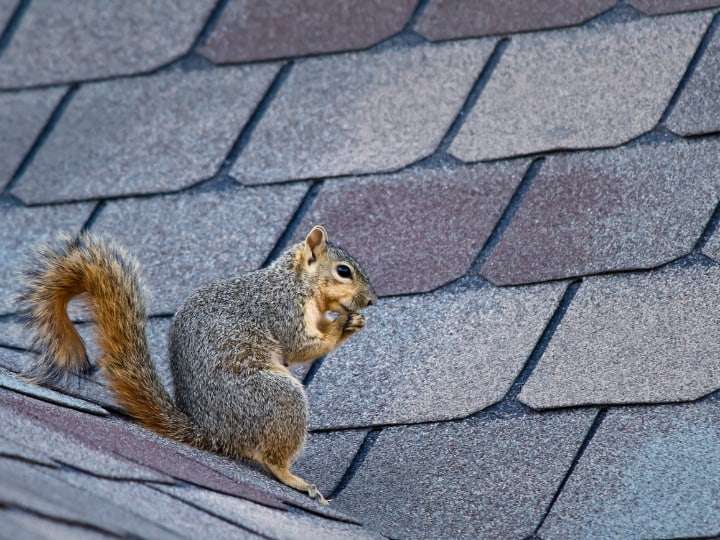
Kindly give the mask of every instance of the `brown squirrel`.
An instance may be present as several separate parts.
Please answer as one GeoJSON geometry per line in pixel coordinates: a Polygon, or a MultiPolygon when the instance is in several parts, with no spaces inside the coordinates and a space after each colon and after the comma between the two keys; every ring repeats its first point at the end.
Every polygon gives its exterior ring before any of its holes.
{"type": "Polygon", "coordinates": [[[117,245],[87,233],[63,240],[61,247],[38,249],[37,260],[26,274],[26,288],[20,299],[42,353],[29,373],[38,383],[70,372],[83,372],[91,368],[83,342],[67,314],[68,301],[83,293],[95,320],[101,355],[99,362],[119,403],[141,424],[164,436],[234,458],[248,458],[263,464],[279,481],[327,504],[315,486],[289,471],[306,439],[308,407],[303,385],[288,371],[289,364],[314,360],[332,351],[366,324],[359,311],[377,300],[364,270],[345,250],[328,242],[326,229],[316,225],[302,242],[293,246],[266,268],[197,288],[175,315],[170,334],[170,360],[175,386],[175,400],[166,393],[150,360],[145,329],[147,316],[136,261],[117,245]]]}

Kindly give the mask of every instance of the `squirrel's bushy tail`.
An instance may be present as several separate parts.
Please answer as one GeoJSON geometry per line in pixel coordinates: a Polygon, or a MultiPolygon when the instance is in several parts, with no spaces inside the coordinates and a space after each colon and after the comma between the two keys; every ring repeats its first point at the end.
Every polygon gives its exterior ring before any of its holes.
{"type": "Polygon", "coordinates": [[[63,237],[57,248],[45,247],[38,250],[36,259],[25,275],[27,287],[21,296],[22,309],[35,333],[36,343],[42,352],[30,375],[37,381],[47,380],[71,372],[84,372],[90,367],[83,342],[67,314],[67,305],[73,297],[83,294],[95,321],[101,356],[99,362],[119,403],[140,423],[159,434],[190,443],[195,437],[190,419],[178,409],[162,385],[151,361],[145,332],[146,312],[136,261],[117,245],[83,232],[78,238],[63,237]]]}

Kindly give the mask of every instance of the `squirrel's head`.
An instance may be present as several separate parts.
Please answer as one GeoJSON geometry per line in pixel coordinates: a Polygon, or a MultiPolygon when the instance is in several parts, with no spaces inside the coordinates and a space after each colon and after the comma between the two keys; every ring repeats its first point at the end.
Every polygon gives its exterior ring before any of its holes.
{"type": "Polygon", "coordinates": [[[312,284],[315,289],[322,295],[326,309],[333,311],[357,311],[377,302],[377,297],[366,275],[356,260],[342,248],[329,242],[326,229],[322,226],[316,224],[308,234],[296,253],[299,269],[312,284]]]}

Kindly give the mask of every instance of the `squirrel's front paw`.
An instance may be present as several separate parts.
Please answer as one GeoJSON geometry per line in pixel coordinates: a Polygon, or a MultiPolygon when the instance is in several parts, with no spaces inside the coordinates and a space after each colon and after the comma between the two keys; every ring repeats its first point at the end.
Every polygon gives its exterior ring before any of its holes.
{"type": "Polygon", "coordinates": [[[348,317],[343,328],[343,335],[350,335],[362,329],[365,325],[365,318],[362,314],[353,312],[348,314],[348,317]]]}

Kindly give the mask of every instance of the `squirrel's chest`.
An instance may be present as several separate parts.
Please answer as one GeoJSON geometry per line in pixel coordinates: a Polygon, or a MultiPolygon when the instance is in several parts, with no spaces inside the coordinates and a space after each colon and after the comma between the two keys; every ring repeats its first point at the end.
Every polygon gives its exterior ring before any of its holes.
{"type": "Polygon", "coordinates": [[[318,298],[312,296],[305,304],[303,308],[304,332],[306,337],[312,339],[318,339],[323,337],[325,333],[321,330],[326,324],[325,319],[326,315],[322,305],[318,298]]]}

